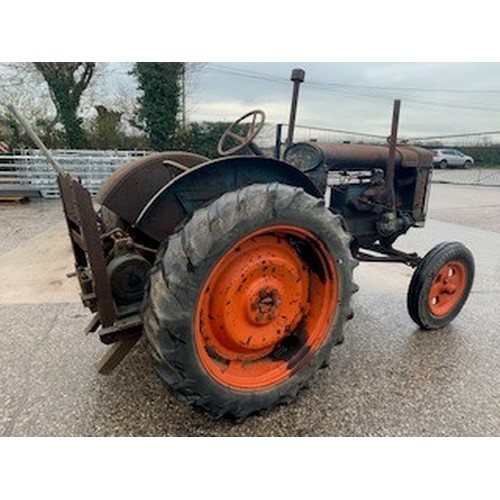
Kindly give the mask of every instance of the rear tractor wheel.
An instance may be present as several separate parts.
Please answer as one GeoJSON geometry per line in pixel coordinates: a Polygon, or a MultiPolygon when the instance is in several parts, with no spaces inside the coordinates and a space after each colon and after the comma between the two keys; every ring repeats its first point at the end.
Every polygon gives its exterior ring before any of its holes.
{"type": "Polygon", "coordinates": [[[241,419],[291,401],[329,357],[332,346],[341,342],[343,325],[350,312],[350,298],[353,291],[352,272],[355,262],[350,253],[349,238],[338,217],[325,208],[322,201],[307,194],[301,189],[279,184],[249,186],[223,195],[209,205],[197,211],[181,230],[168,239],[153,268],[143,310],[145,330],[157,372],[173,393],[186,404],[214,418],[227,417],[241,419]]]}
{"type": "Polygon", "coordinates": [[[414,272],[409,288],[407,298],[407,305],[410,316],[421,328],[430,330],[442,328],[448,324],[459,314],[467,299],[471,289],[474,277],[474,260],[472,254],[461,242],[446,242],[438,245],[428,252],[414,272]]]}

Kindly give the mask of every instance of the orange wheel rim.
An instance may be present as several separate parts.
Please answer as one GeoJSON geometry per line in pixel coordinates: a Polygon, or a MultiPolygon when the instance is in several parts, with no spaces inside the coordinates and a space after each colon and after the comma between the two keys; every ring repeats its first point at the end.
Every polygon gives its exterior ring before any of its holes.
{"type": "Polygon", "coordinates": [[[322,345],[327,337],[336,314],[339,289],[337,270],[334,258],[322,241],[309,231],[295,226],[277,225],[253,232],[241,240],[222,256],[211,271],[202,288],[195,315],[195,342],[198,355],[204,368],[215,380],[223,385],[240,390],[252,390],[269,388],[283,381],[309,360],[322,345]]]}
{"type": "Polygon", "coordinates": [[[439,270],[434,279],[429,290],[428,303],[430,311],[435,317],[443,317],[450,313],[458,303],[462,297],[466,288],[467,280],[467,271],[465,266],[462,262],[456,261],[450,261],[439,270]]]}

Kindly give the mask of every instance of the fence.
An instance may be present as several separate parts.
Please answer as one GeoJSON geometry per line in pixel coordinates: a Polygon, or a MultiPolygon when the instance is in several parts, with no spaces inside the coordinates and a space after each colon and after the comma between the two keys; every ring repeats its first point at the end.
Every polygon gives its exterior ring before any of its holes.
{"type": "Polygon", "coordinates": [[[435,169],[433,173],[433,182],[444,183],[470,185],[500,186],[500,168],[488,168],[479,167],[465,170],[461,169],[444,169],[446,170],[435,169]]]}
{"type": "MultiPolygon", "coordinates": [[[[11,196],[54,198],[59,197],[56,174],[45,158],[37,149],[15,150],[12,154],[0,155],[0,197],[11,196]]],[[[65,170],[81,180],[82,183],[94,196],[104,181],[108,177],[119,167],[137,157],[145,156],[151,152],[142,150],[128,151],[61,150],[53,150],[52,154],[65,170]]],[[[434,169],[433,182],[444,183],[496,186],[500,186],[500,168],[485,168],[479,167],[466,170],[456,169],[434,169]]],[[[331,142],[335,133],[337,140],[339,132],[317,129],[304,128],[295,140],[311,140],[310,134],[315,134],[319,141],[331,142]]],[[[383,141],[373,136],[371,142],[383,143],[383,141]]]]}
{"type": "MultiPolygon", "coordinates": [[[[53,169],[39,150],[30,149],[28,150],[14,150],[12,154],[0,155],[0,196],[19,196],[51,198],[59,197],[59,191],[57,183],[57,177],[53,169]]],[[[81,180],[82,184],[94,195],[106,178],[122,165],[137,157],[147,155],[148,151],[105,151],[83,150],[53,150],[51,152],[56,160],[60,163],[63,169],[81,180]]]]}
{"type": "MultiPolygon", "coordinates": [[[[348,142],[355,143],[360,142],[368,144],[387,144],[387,136],[342,130],[319,127],[296,125],[294,130],[293,139],[294,142],[305,142],[312,141],[322,143],[343,143],[348,142]]],[[[285,143],[289,132],[288,125],[284,123],[278,123],[276,127],[274,153],[277,156],[283,154],[285,147],[285,143]]]]}

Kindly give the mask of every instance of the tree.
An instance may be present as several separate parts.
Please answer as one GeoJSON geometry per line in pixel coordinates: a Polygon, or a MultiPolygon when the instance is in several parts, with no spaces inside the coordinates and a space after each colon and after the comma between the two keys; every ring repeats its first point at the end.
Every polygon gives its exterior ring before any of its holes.
{"type": "Polygon", "coordinates": [[[64,128],[65,134],[69,147],[74,148],[85,148],[89,146],[82,126],[82,120],[77,115],[78,110],[82,94],[88,86],[94,73],[95,67],[95,62],[37,62],[33,65],[42,75],[48,86],[51,98],[56,108],[58,117],[64,128]]]}
{"type": "Polygon", "coordinates": [[[97,112],[97,115],[91,124],[90,131],[90,141],[93,148],[100,149],[111,149],[124,147],[126,143],[125,136],[120,129],[120,123],[123,112],[111,110],[103,105],[96,105],[95,108],[97,112]]]}
{"type": "Polygon", "coordinates": [[[178,116],[181,91],[181,80],[184,70],[184,63],[178,62],[153,62],[149,63],[136,63],[132,71],[138,81],[138,87],[142,94],[138,99],[139,107],[134,125],[148,133],[152,148],[159,151],[168,149],[173,141],[179,126],[178,116]]]}
{"type": "MultiPolygon", "coordinates": [[[[31,63],[0,63],[0,102],[13,105],[35,128],[42,140],[50,147],[59,147],[52,139],[57,137],[60,141],[62,130],[57,127],[57,121],[50,116],[53,107],[48,91],[43,84],[43,79],[31,63]]],[[[14,116],[0,107],[0,138],[8,143],[12,148],[29,147],[34,145],[14,116]]]]}

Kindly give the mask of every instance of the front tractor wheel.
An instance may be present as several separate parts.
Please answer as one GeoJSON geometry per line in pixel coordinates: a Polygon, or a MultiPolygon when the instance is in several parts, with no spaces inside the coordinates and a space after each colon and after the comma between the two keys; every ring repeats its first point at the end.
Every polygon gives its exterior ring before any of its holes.
{"type": "Polygon", "coordinates": [[[145,295],[144,325],[157,371],[173,393],[190,406],[216,418],[225,416],[240,419],[292,400],[329,356],[332,346],[342,340],[343,325],[350,311],[349,301],[353,290],[352,271],[355,263],[349,249],[349,237],[342,226],[340,218],[324,208],[323,202],[307,194],[301,189],[278,184],[250,186],[225,194],[208,206],[197,211],[181,230],[169,238],[160,254],[151,274],[149,290],[145,295]]]}
{"type": "Polygon", "coordinates": [[[448,324],[459,314],[467,299],[473,283],[475,266],[472,254],[461,242],[446,242],[438,245],[428,252],[414,272],[409,288],[407,298],[407,305],[410,316],[421,328],[430,330],[442,328],[448,324]]]}

